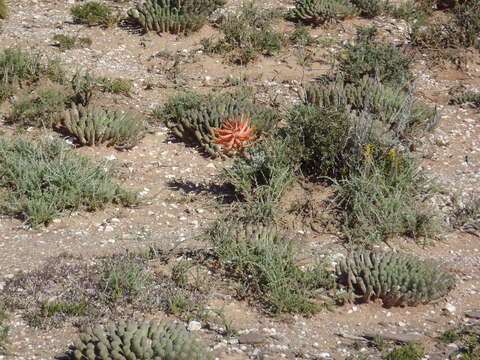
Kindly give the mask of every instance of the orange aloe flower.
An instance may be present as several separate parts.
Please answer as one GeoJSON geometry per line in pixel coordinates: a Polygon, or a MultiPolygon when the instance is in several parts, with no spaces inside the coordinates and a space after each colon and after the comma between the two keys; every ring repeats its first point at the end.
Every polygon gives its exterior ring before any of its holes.
{"type": "Polygon", "coordinates": [[[214,144],[219,144],[223,146],[220,152],[227,152],[236,149],[241,149],[245,147],[247,142],[257,139],[253,134],[255,126],[250,127],[248,118],[233,118],[223,121],[221,128],[210,128],[216,136],[213,140],[214,144]]]}

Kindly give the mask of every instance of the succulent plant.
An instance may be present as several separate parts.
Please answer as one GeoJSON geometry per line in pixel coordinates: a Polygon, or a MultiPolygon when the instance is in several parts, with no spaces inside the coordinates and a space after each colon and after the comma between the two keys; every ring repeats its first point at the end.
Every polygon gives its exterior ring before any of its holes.
{"type": "Polygon", "coordinates": [[[472,106],[480,108],[480,93],[471,92],[467,91],[452,98],[450,101],[451,104],[466,104],[464,103],[472,104],[472,106]]]}
{"type": "Polygon", "coordinates": [[[97,144],[106,143],[107,146],[114,146],[119,149],[129,149],[136,145],[146,129],[143,121],[136,118],[128,113],[124,113],[91,106],[86,107],[72,103],[71,108],[65,111],[63,125],[70,135],[74,136],[81,145],[87,145],[92,146],[97,144]]]}
{"type": "Polygon", "coordinates": [[[242,117],[250,119],[250,125],[254,126],[258,135],[264,132],[271,128],[278,119],[275,112],[262,106],[243,101],[236,100],[231,95],[222,95],[214,97],[208,96],[202,98],[199,103],[194,106],[182,107],[178,107],[167,119],[167,125],[175,135],[187,142],[192,142],[197,143],[211,156],[216,157],[221,154],[219,145],[213,143],[216,136],[214,128],[219,128],[225,120],[229,119],[242,117]]]}
{"type": "Polygon", "coordinates": [[[338,282],[346,287],[348,291],[358,294],[362,301],[366,302],[381,299],[385,306],[414,306],[436,300],[444,296],[455,287],[455,276],[450,273],[443,271],[439,263],[428,260],[422,260],[406,254],[388,253],[373,251],[354,251],[339,263],[336,267],[338,282]]]}
{"type": "Polygon", "coordinates": [[[361,111],[371,113],[380,121],[389,127],[389,129],[397,134],[402,134],[416,123],[435,123],[436,119],[436,112],[419,102],[415,102],[412,95],[406,92],[392,88],[382,84],[374,79],[369,77],[365,77],[356,83],[349,83],[340,78],[328,79],[318,82],[310,86],[306,91],[306,102],[319,107],[330,107],[334,106],[349,107],[353,110],[361,111]]]}
{"type": "Polygon", "coordinates": [[[136,7],[129,10],[128,14],[131,20],[139,25],[146,31],[168,32],[176,34],[181,33],[186,34],[200,29],[205,23],[209,15],[216,9],[224,4],[223,0],[148,0],[141,4],[137,4],[136,7]]]}
{"type": "Polygon", "coordinates": [[[115,325],[90,327],[80,334],[79,340],[74,343],[70,359],[77,360],[207,360],[211,359],[204,347],[179,326],[164,322],[145,322],[139,323],[131,321],[127,322],[121,322],[115,325]]]}
{"type": "Polygon", "coordinates": [[[344,19],[357,13],[357,9],[349,0],[297,0],[294,8],[287,13],[287,19],[291,21],[301,22],[315,26],[318,26],[326,22],[340,20],[344,19]]]}

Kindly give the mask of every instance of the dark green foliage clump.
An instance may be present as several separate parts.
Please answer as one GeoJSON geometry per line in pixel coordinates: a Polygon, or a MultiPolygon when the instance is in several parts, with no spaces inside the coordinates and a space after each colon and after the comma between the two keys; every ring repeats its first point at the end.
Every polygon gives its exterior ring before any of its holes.
{"type": "Polygon", "coordinates": [[[470,92],[465,92],[461,94],[452,98],[450,101],[451,104],[470,104],[475,107],[480,108],[480,93],[470,92]]]}
{"type": "Polygon", "coordinates": [[[357,14],[358,10],[349,0],[296,0],[295,7],[288,12],[287,17],[288,20],[298,22],[302,22],[309,25],[318,26],[330,21],[338,21],[357,14]]]}
{"type": "Polygon", "coordinates": [[[360,11],[360,15],[368,18],[372,18],[381,14],[388,9],[388,1],[382,0],[350,0],[360,11]]]}
{"type": "Polygon", "coordinates": [[[224,5],[225,1],[221,0],[148,0],[143,3],[136,5],[136,7],[129,10],[128,13],[131,21],[137,24],[146,31],[167,32],[185,34],[199,30],[206,22],[210,14],[218,8],[224,5]]]}
{"type": "Polygon", "coordinates": [[[398,50],[392,43],[384,43],[376,40],[377,28],[373,27],[370,28],[358,28],[355,42],[346,45],[344,50],[339,57],[339,69],[347,82],[357,82],[366,76],[376,79],[382,83],[388,85],[395,87],[403,87],[407,82],[413,78],[410,66],[412,59],[398,50]]]}
{"type": "Polygon", "coordinates": [[[241,282],[244,286],[245,292],[264,305],[266,311],[272,315],[284,312],[301,313],[305,315],[311,315],[319,311],[325,303],[313,300],[312,293],[316,290],[333,288],[333,279],[323,264],[317,264],[307,270],[302,270],[298,265],[294,257],[296,245],[293,241],[271,230],[263,228],[245,229],[245,225],[226,223],[220,219],[210,232],[216,254],[225,273],[229,276],[241,282]]]}
{"type": "Polygon", "coordinates": [[[410,343],[396,348],[391,351],[382,358],[385,360],[421,360],[425,354],[424,347],[420,344],[414,343],[410,343]]]}
{"type": "Polygon", "coordinates": [[[359,295],[360,300],[364,302],[374,301],[380,298],[386,307],[396,306],[414,306],[436,300],[444,296],[455,287],[455,276],[442,270],[440,264],[427,260],[421,260],[409,255],[394,253],[387,253],[372,251],[355,251],[349,255],[336,266],[336,271],[339,283],[345,285],[348,290],[359,295]]]}
{"type": "Polygon", "coordinates": [[[56,46],[62,51],[69,50],[77,48],[81,48],[91,46],[92,42],[91,38],[87,37],[83,37],[73,36],[62,34],[55,34],[53,40],[57,42],[56,46]]]}
{"type": "Polygon", "coordinates": [[[72,104],[72,109],[65,111],[63,124],[70,135],[74,136],[81,145],[85,145],[92,146],[104,143],[108,146],[114,146],[118,149],[130,149],[136,145],[145,132],[145,123],[129,113],[123,113],[119,111],[113,111],[96,107],[84,107],[81,105],[72,104]]]}
{"type": "Polygon", "coordinates": [[[42,78],[46,78],[54,82],[63,83],[65,78],[64,70],[60,66],[57,61],[51,60],[45,61],[39,53],[32,53],[16,48],[7,48],[0,52],[0,101],[4,101],[15,92],[15,88],[19,85],[30,84],[36,82],[42,78]]]}
{"type": "Polygon", "coordinates": [[[336,184],[336,201],[340,215],[343,233],[348,240],[370,244],[385,240],[396,235],[408,236],[415,239],[429,237],[437,233],[439,227],[435,213],[423,204],[435,191],[432,183],[418,167],[417,162],[407,154],[402,154],[392,150],[382,158],[374,159],[374,148],[367,145],[365,149],[364,160],[357,169],[336,184]]]}
{"type": "Polygon", "coordinates": [[[34,95],[14,103],[12,110],[7,119],[9,122],[24,126],[30,126],[50,128],[60,121],[68,99],[65,88],[58,86],[40,85],[37,89],[34,95]]]}
{"type": "Polygon", "coordinates": [[[127,323],[123,322],[112,325],[104,326],[100,325],[85,329],[80,335],[80,339],[75,341],[71,355],[71,360],[108,360],[112,359],[163,360],[209,360],[213,358],[207,353],[202,344],[190,335],[179,325],[163,322],[147,322],[139,323],[131,321],[127,323]]]}
{"type": "Polygon", "coordinates": [[[112,9],[100,2],[95,1],[92,1],[77,5],[71,8],[70,12],[72,16],[75,23],[81,24],[85,24],[91,26],[98,26],[109,27],[114,25],[118,22],[118,17],[113,13],[112,9]]]}
{"type": "Polygon", "coordinates": [[[4,138],[0,138],[0,187],[5,189],[0,198],[2,212],[15,215],[25,220],[28,225],[33,226],[49,223],[63,212],[67,210],[87,210],[92,211],[101,207],[108,203],[117,203],[125,205],[130,205],[136,202],[136,193],[124,189],[119,185],[112,182],[112,170],[105,170],[105,166],[95,164],[86,158],[79,156],[72,152],[65,142],[58,139],[35,141],[28,138],[21,137],[13,140],[4,138]]]}
{"type": "Polygon", "coordinates": [[[211,129],[213,127],[217,128],[221,127],[223,121],[235,117],[246,117],[250,119],[250,125],[256,125],[256,134],[260,134],[267,131],[277,124],[278,117],[275,112],[259,105],[253,104],[249,102],[235,99],[232,95],[207,96],[193,93],[185,93],[172,97],[168,103],[164,105],[163,109],[158,111],[163,119],[175,135],[187,142],[198,144],[211,156],[216,157],[220,155],[218,146],[211,142],[215,135],[211,129]]]}

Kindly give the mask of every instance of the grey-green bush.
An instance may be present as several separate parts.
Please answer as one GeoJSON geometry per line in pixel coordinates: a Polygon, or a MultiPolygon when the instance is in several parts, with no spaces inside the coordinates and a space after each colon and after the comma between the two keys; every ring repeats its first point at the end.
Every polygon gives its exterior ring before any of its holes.
{"type": "Polygon", "coordinates": [[[421,260],[409,255],[394,253],[387,253],[372,251],[355,251],[350,254],[336,266],[336,272],[340,283],[346,286],[348,290],[357,293],[361,300],[365,302],[381,299],[384,305],[388,307],[395,306],[414,306],[436,300],[448,294],[455,286],[455,274],[445,272],[439,263],[427,260],[421,260]]]}
{"type": "Polygon", "coordinates": [[[145,322],[139,323],[131,321],[105,326],[99,325],[87,328],[80,334],[79,340],[75,341],[71,354],[71,360],[124,360],[128,359],[145,360],[211,360],[212,356],[206,351],[203,345],[185,331],[181,326],[165,322],[145,322]]]}
{"type": "Polygon", "coordinates": [[[368,76],[373,78],[384,84],[399,88],[403,87],[414,78],[410,68],[412,59],[398,50],[394,44],[376,40],[377,28],[372,26],[371,28],[358,28],[356,38],[354,43],[348,43],[338,57],[339,63],[339,69],[344,79],[349,82],[356,82],[361,81],[363,77],[368,76]]]}
{"type": "Polygon", "coordinates": [[[73,152],[68,144],[58,138],[35,140],[25,137],[19,137],[12,139],[1,137],[0,142],[0,188],[4,189],[0,197],[0,209],[5,213],[18,216],[31,226],[36,226],[49,223],[63,212],[67,210],[85,210],[92,211],[101,207],[108,203],[116,203],[124,205],[133,205],[136,201],[137,193],[127,190],[112,181],[113,173],[111,169],[106,169],[103,164],[95,164],[85,157],[80,156],[73,152]]]}

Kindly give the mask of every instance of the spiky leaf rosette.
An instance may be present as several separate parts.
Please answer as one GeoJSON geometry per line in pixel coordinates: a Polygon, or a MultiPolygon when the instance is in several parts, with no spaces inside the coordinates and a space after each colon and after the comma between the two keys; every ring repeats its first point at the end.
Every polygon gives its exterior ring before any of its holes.
{"type": "Polygon", "coordinates": [[[199,30],[205,23],[209,15],[219,7],[224,5],[224,0],[148,0],[141,4],[137,4],[136,7],[129,10],[128,14],[132,22],[136,23],[146,31],[167,32],[185,34],[199,30]]]}
{"type": "Polygon", "coordinates": [[[455,287],[455,275],[443,271],[439,263],[428,260],[422,260],[406,254],[388,253],[373,251],[355,251],[342,260],[336,267],[338,282],[346,286],[348,290],[360,295],[362,301],[366,302],[381,299],[384,305],[388,307],[395,306],[414,306],[436,300],[444,296],[455,287]]]}
{"type": "Polygon", "coordinates": [[[207,354],[203,346],[192,337],[180,326],[164,322],[147,322],[139,323],[131,321],[127,323],[123,322],[114,325],[89,327],[80,334],[79,340],[75,341],[71,354],[71,359],[76,360],[211,360],[211,356],[207,354]]]}
{"type": "Polygon", "coordinates": [[[63,125],[69,134],[75,137],[80,144],[92,146],[104,143],[108,146],[114,146],[118,149],[129,149],[136,145],[145,131],[145,125],[144,121],[134,117],[131,114],[94,107],[85,107],[81,105],[76,105],[73,103],[71,109],[65,110],[63,125]]]}
{"type": "Polygon", "coordinates": [[[221,155],[220,146],[213,143],[216,136],[213,128],[220,128],[225,120],[235,118],[246,118],[250,119],[249,124],[255,127],[257,136],[271,129],[278,120],[277,114],[273,111],[260,105],[250,103],[246,101],[240,101],[235,99],[229,95],[221,95],[219,96],[203,96],[198,102],[191,106],[183,107],[179,105],[176,109],[174,103],[167,105],[174,109],[166,120],[167,125],[175,135],[187,142],[197,143],[211,156],[216,157],[221,155]]]}
{"type": "Polygon", "coordinates": [[[384,85],[372,78],[365,77],[357,83],[349,83],[340,78],[326,79],[316,82],[306,89],[306,98],[307,102],[318,107],[348,107],[353,110],[370,113],[383,124],[387,126],[388,130],[401,137],[416,125],[421,124],[427,124],[431,126],[436,122],[436,111],[427,107],[422,103],[415,101],[413,95],[407,92],[400,90],[396,90],[384,85]]]}
{"type": "Polygon", "coordinates": [[[288,20],[296,22],[302,22],[309,25],[318,26],[326,22],[342,20],[357,13],[358,9],[348,0],[297,0],[294,8],[289,11],[286,16],[288,20]]]}

